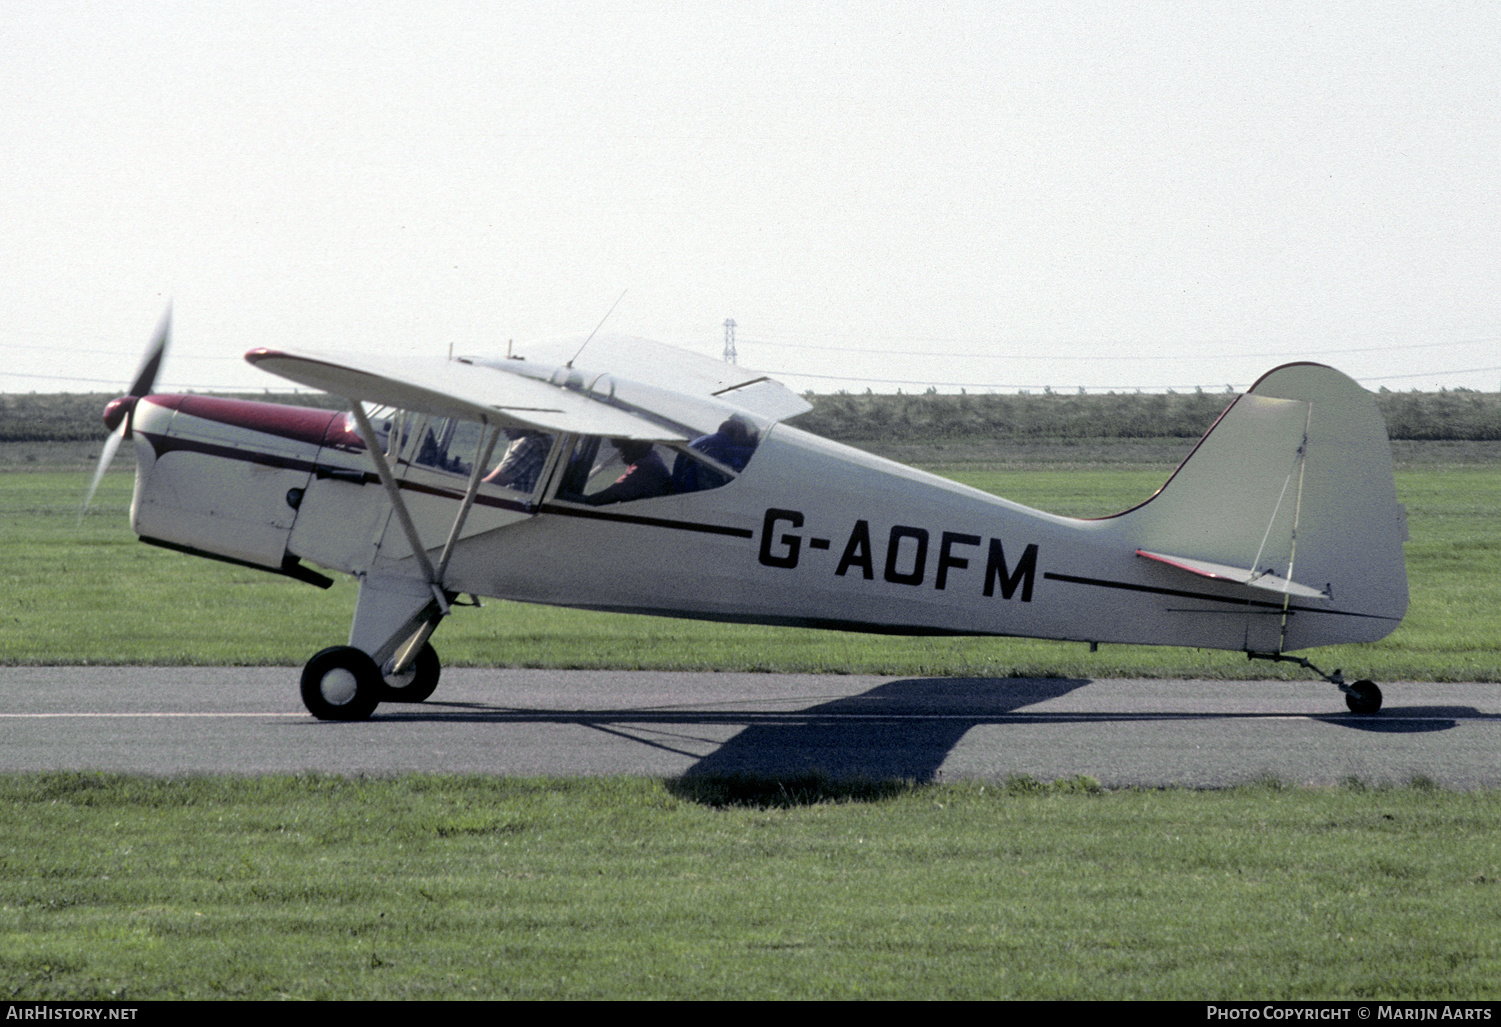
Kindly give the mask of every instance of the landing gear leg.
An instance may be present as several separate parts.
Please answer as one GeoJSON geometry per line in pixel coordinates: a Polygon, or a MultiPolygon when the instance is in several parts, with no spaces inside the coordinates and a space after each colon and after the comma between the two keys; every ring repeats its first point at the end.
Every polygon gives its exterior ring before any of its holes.
{"type": "Polygon", "coordinates": [[[1345,695],[1346,703],[1351,712],[1358,714],[1373,714],[1379,711],[1382,703],[1382,693],[1375,683],[1369,680],[1359,680],[1352,685],[1345,682],[1341,670],[1337,669],[1332,673],[1325,673],[1305,658],[1289,656],[1281,653],[1263,653],[1247,651],[1248,660],[1262,659],[1277,662],[1294,662],[1318,675],[1338,687],[1345,695]]]}

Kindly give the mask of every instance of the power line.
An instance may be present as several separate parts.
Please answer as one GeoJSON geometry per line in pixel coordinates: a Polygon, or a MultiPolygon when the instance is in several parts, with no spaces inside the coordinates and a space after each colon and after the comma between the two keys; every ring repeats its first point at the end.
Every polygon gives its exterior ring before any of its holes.
{"type": "Polygon", "coordinates": [[[1370,352],[1379,352],[1489,344],[1501,341],[1501,336],[1458,341],[1402,344],[1386,346],[1370,346],[1317,350],[1300,349],[1257,353],[1230,353],[1142,355],[1112,354],[1095,354],[1080,356],[1026,353],[990,353],[888,349],[872,349],[850,346],[833,346],[772,341],[761,339],[746,339],[747,344],[777,346],[799,350],[855,353],[865,355],[889,355],[996,360],[1075,361],[1128,361],[1134,363],[1149,361],[1181,361],[1185,359],[1211,360],[1228,359],[1272,359],[1286,357],[1305,357],[1370,352]]]}
{"type": "MultiPolygon", "coordinates": [[[[766,374],[786,378],[802,378],[872,384],[921,386],[939,388],[961,388],[983,390],[1043,390],[1052,388],[1052,384],[1009,384],[966,382],[949,382],[919,379],[872,378],[844,375],[829,375],[787,371],[767,370],[766,374]]],[[[1355,378],[1359,382],[1369,382],[1414,379],[1501,371],[1501,365],[1491,367],[1425,372],[1411,374],[1355,378]]],[[[1089,391],[1190,391],[1201,390],[1208,392],[1217,390],[1219,386],[1207,388],[1201,384],[1191,385],[1144,385],[1088,386],[1089,391]]]]}
{"type": "Polygon", "coordinates": [[[1501,365],[1498,366],[1418,373],[1414,374],[1363,377],[1355,380],[1362,381],[1381,381],[1409,379],[1461,374],[1482,373],[1501,371],[1501,365]]]}
{"type": "MultiPolygon", "coordinates": [[[[110,349],[95,349],[77,348],[69,346],[66,351],[70,355],[95,355],[119,358],[123,361],[138,359],[138,355],[132,354],[122,348],[110,349]]],[[[178,354],[174,352],[173,358],[174,362],[181,360],[237,362],[243,360],[242,354],[206,355],[187,353],[178,354]]],[[[49,345],[6,342],[4,348],[12,350],[32,350],[58,353],[60,347],[56,344],[49,345]]]]}
{"type": "MultiPolygon", "coordinates": [[[[212,385],[176,382],[169,382],[154,391],[161,393],[173,391],[207,392],[243,392],[247,393],[270,392],[282,393],[287,392],[318,392],[322,390],[300,388],[295,386],[283,388],[268,388],[261,386],[216,384],[212,385]]],[[[108,386],[103,391],[113,393],[128,387],[129,382],[120,378],[110,379],[101,379],[70,375],[49,375],[4,371],[0,371],[0,377],[67,382],[108,386]]]]}

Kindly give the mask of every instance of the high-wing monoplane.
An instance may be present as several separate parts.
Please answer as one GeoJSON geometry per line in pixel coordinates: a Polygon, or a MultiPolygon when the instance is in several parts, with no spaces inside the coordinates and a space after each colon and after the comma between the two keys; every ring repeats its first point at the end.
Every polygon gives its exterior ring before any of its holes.
{"type": "Polygon", "coordinates": [[[346,399],[347,412],[150,391],[167,337],[166,322],[129,393],[106,408],[112,440],[134,439],[138,465],[130,524],[144,542],[329,586],[326,571],[354,575],[360,586],[349,641],[314,654],[302,670],[301,695],[313,716],[337,720],[367,719],[381,702],[423,702],[438,685],[441,665],[429,638],[453,608],[490,597],[587,609],[908,635],[985,635],[1216,648],[1300,663],[1340,687],[1352,712],[1375,713],[1382,699],[1375,684],[1325,673],[1291,651],[1385,638],[1406,614],[1405,512],[1396,499],[1389,441],[1371,396],[1338,370],[1309,362],[1281,365],[1234,399],[1166,483],[1144,503],[1115,516],[1078,520],[1041,511],[817,437],[786,423],[810,405],[782,384],[737,367],[639,340],[628,345],[629,361],[601,366],[499,356],[393,360],[260,347],[245,355],[259,369],[346,399]]]}

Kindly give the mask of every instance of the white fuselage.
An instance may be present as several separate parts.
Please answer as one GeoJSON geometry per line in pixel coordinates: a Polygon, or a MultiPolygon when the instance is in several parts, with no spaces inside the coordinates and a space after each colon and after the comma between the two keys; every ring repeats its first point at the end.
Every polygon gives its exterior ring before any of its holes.
{"type": "MultiPolygon", "coordinates": [[[[981,634],[1269,651],[1382,638],[1399,622],[1407,599],[1366,600],[1357,588],[1330,588],[1331,599],[1298,599],[1194,575],[1139,556],[1137,549],[1163,548],[1155,501],[1116,517],[1085,521],[1051,515],[777,424],[767,428],[743,473],[720,488],[599,505],[559,497],[561,457],[578,437],[558,435],[545,475],[530,493],[482,484],[442,577],[443,591],[592,609],[908,634],[981,634]]],[[[274,569],[306,562],[362,577],[419,578],[422,574],[364,447],[338,414],[190,397],[147,397],[134,414],[140,469],[132,516],[138,534],[182,548],[274,569]]],[[[393,466],[423,547],[436,564],[469,482],[459,471],[398,459],[393,466]]]]}

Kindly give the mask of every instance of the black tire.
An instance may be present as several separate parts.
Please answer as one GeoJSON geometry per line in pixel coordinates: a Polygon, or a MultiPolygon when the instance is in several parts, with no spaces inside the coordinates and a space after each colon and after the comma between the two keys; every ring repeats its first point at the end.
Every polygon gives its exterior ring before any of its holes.
{"type": "Polygon", "coordinates": [[[411,667],[400,676],[387,675],[382,680],[381,701],[419,703],[424,701],[432,695],[438,684],[441,670],[441,661],[430,643],[424,643],[411,667]]]}
{"type": "Polygon", "coordinates": [[[1373,714],[1380,710],[1382,702],[1382,693],[1375,683],[1369,680],[1361,680],[1354,683],[1345,694],[1346,703],[1351,712],[1358,714],[1373,714]]]}
{"type": "Polygon", "coordinates": [[[301,694],[307,710],[320,720],[357,721],[369,718],[380,702],[383,683],[379,669],[372,659],[361,650],[348,646],[335,646],[323,650],[313,656],[304,667],[301,680],[301,694]]]}

